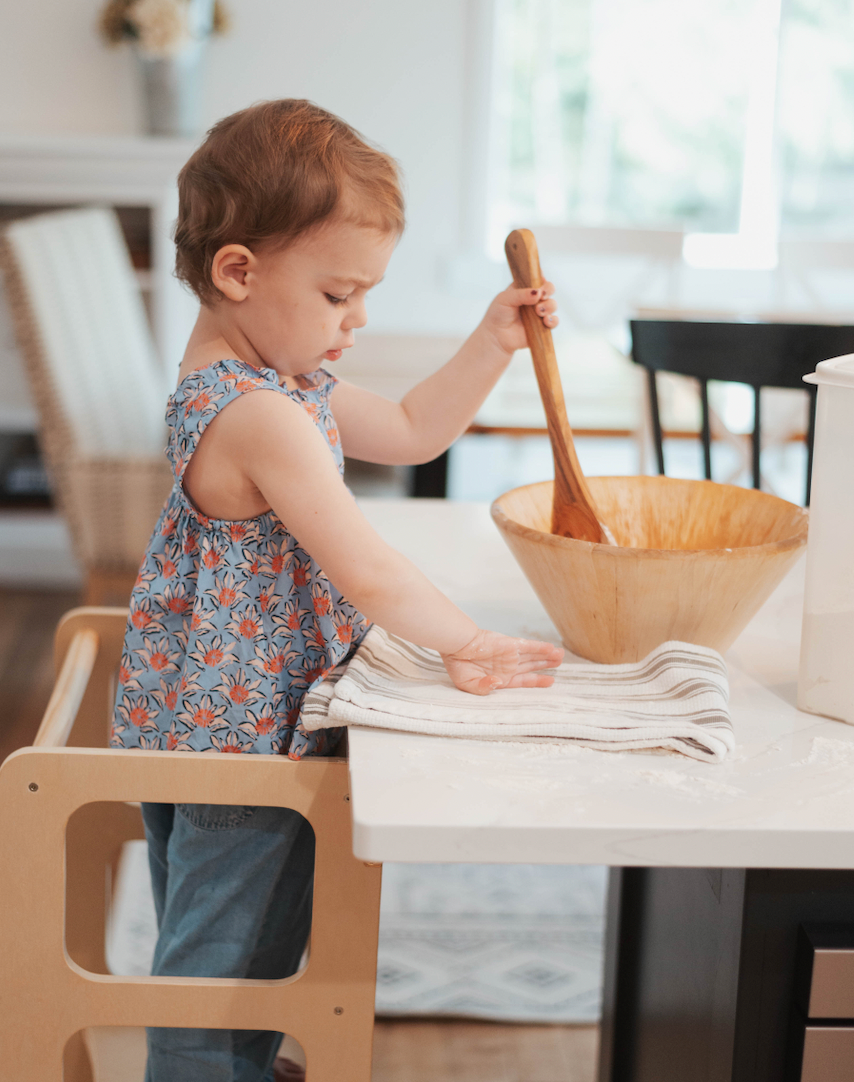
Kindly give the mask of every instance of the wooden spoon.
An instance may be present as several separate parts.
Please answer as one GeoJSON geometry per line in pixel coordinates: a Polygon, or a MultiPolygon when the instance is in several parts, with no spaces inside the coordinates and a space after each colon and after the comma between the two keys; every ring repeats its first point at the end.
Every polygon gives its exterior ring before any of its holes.
{"type": "MultiPolygon", "coordinates": [[[[551,331],[546,327],[533,305],[523,305],[520,310],[545,412],[554,461],[555,476],[553,494],[551,533],[602,544],[615,543],[609,531],[600,522],[585,478],[579,464],[567,415],[551,331]]],[[[510,233],[505,243],[506,255],[516,287],[538,289],[543,283],[535,237],[529,229],[519,229],[510,233]]]]}

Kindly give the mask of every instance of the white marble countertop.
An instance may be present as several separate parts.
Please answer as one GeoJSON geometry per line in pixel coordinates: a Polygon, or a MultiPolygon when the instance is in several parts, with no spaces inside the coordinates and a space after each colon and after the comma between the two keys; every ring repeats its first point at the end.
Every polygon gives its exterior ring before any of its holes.
{"type": "MultiPolygon", "coordinates": [[[[665,866],[854,868],[854,727],[799,712],[795,705],[804,564],[801,560],[728,654],[732,714],[738,745],[730,758],[719,764],[706,764],[672,753],[600,752],[570,747],[491,743],[359,729],[350,730],[350,753],[355,852],[361,859],[385,862],[557,863],[665,866]]],[[[361,502],[373,525],[482,625],[501,631],[557,639],[555,631],[490,520],[487,506],[435,501],[376,501],[361,502]]]]}

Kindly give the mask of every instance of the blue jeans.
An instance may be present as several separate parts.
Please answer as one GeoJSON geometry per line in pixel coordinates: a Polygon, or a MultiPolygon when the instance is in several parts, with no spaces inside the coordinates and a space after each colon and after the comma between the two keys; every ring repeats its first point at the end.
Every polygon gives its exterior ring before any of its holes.
{"type": "MultiPolygon", "coordinates": [[[[159,933],[151,975],[278,979],[296,973],[310,931],[314,861],[314,834],[308,822],[292,809],[253,806],[142,804],[159,933]]],[[[274,1032],[207,1029],[149,1028],[146,1082],[273,1082],[272,1066],[282,1035],[274,1032]]]]}

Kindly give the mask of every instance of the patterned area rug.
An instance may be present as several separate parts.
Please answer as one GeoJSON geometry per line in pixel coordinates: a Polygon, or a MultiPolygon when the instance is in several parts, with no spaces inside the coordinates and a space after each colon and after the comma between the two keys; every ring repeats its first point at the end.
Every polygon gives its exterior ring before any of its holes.
{"type": "Polygon", "coordinates": [[[597,1021],[600,1011],[605,869],[594,867],[566,867],[483,865],[388,865],[384,866],[376,1011],[388,1015],[416,1014],[457,1015],[510,1021],[581,1022],[597,1021]]]}
{"type": "MultiPolygon", "coordinates": [[[[378,966],[377,1013],[385,1015],[429,1015],[462,1016],[508,1021],[595,1022],[600,1012],[603,920],[606,873],[605,868],[485,865],[385,865],[384,870],[378,966]]],[[[108,944],[108,961],[114,974],[148,975],[157,932],[148,876],[145,842],[126,845],[116,886],[108,944]]]]}

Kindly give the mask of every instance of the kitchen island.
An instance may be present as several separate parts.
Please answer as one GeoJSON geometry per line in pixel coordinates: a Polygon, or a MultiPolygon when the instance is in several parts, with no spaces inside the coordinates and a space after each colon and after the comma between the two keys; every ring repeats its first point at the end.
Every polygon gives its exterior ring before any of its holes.
{"type": "MultiPolygon", "coordinates": [[[[360,729],[350,732],[350,764],[355,853],[366,861],[606,864],[612,867],[600,1082],[780,1082],[802,1078],[832,1082],[854,1076],[854,993],[819,996],[825,958],[854,969],[854,887],[854,727],[799,712],[795,706],[804,565],[801,560],[727,654],[737,750],[721,763],[709,764],[664,752],[599,752],[568,745],[483,742],[360,729]],[[812,1021],[818,1003],[834,1014],[812,1021]],[[832,925],[833,950],[825,944],[832,925]]],[[[432,501],[365,501],[362,508],[383,536],[408,556],[483,627],[554,640],[557,634],[482,506],[432,501]]]]}

